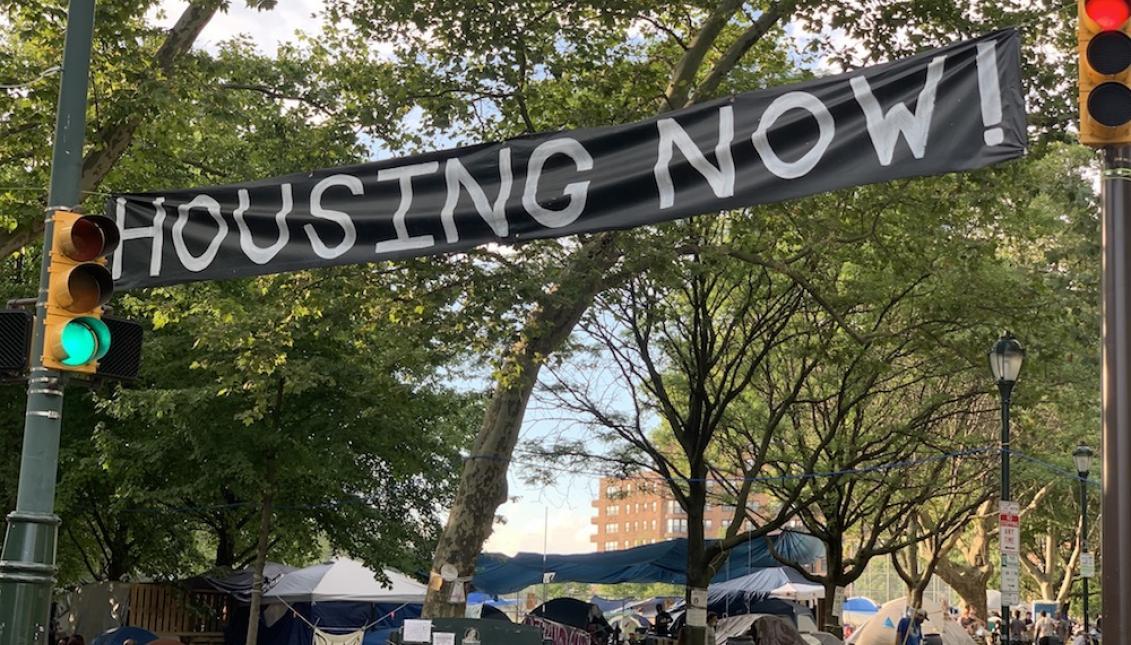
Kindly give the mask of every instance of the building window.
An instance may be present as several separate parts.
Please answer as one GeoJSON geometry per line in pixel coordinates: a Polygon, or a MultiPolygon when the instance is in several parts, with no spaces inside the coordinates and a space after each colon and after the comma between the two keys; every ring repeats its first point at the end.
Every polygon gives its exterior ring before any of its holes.
{"type": "Polygon", "coordinates": [[[607,507],[607,516],[615,516],[619,515],[619,505],[611,505],[607,507]]]}
{"type": "Polygon", "coordinates": [[[610,485],[606,487],[606,497],[611,499],[619,495],[620,491],[619,487],[615,485],[610,485]]]}
{"type": "Polygon", "coordinates": [[[605,543],[605,551],[617,550],[619,547],[619,541],[610,541],[605,543]]]}
{"type": "Polygon", "coordinates": [[[654,531],[657,529],[657,520],[652,518],[651,523],[651,530],[654,531]]]}
{"type": "Polygon", "coordinates": [[[619,529],[619,525],[615,523],[611,523],[606,526],[606,533],[610,534],[617,533],[619,529]]]}
{"type": "Polygon", "coordinates": [[[667,503],[667,513],[670,515],[681,515],[685,514],[684,511],[677,501],[673,500],[669,500],[667,503]]]}
{"type": "Polygon", "coordinates": [[[710,531],[712,528],[712,520],[708,519],[704,520],[704,527],[706,531],[710,531]]]}
{"type": "Polygon", "coordinates": [[[686,534],[687,530],[687,522],[686,518],[669,518],[667,521],[667,532],[673,534],[686,534]]]}

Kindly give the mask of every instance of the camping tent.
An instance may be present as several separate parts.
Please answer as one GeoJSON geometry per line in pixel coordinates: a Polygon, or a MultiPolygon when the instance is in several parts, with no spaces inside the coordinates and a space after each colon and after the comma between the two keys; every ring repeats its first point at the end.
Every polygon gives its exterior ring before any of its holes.
{"type": "MultiPolygon", "coordinates": [[[[708,610],[723,616],[756,613],[779,614],[785,611],[770,611],[754,612],[749,608],[753,605],[762,603],[774,595],[775,591],[794,585],[808,585],[806,579],[797,571],[788,567],[771,567],[758,570],[750,574],[723,582],[711,584],[708,589],[708,610]]],[[[772,606],[786,607],[789,603],[780,603],[772,606]]]]}
{"type": "MultiPolygon", "coordinates": [[[[419,617],[426,590],[424,585],[394,570],[386,569],[383,573],[388,582],[379,580],[376,572],[355,561],[343,558],[286,573],[264,592],[263,600],[265,608],[260,628],[259,643],[274,645],[308,645],[312,642],[314,627],[333,634],[344,634],[365,630],[365,643],[382,643],[392,629],[400,626],[405,619],[419,617]]],[[[246,629],[247,613],[246,609],[236,614],[227,631],[228,642],[242,644],[246,629]]]]}
{"type": "MultiPolygon", "coordinates": [[[[614,584],[627,582],[685,584],[688,547],[686,538],[673,540],[616,551],[565,555],[522,553],[509,557],[499,554],[483,554],[478,557],[473,584],[477,590],[495,595],[514,593],[530,586],[542,583],[544,573],[553,572],[555,582],[578,582],[594,584],[614,584]]],[[[803,533],[785,531],[775,535],[755,539],[739,545],[730,551],[730,557],[720,567],[713,581],[720,582],[745,575],[757,569],[781,566],[770,552],[770,543],[782,557],[806,565],[824,556],[824,546],[817,538],[803,533]]]]}
{"type": "MultiPolygon", "coordinates": [[[[895,641],[896,628],[900,620],[906,613],[907,603],[905,597],[887,602],[845,642],[857,645],[889,645],[895,641]]],[[[975,645],[973,639],[955,622],[945,617],[941,607],[934,603],[924,602],[924,607],[928,613],[928,619],[923,625],[923,635],[935,634],[941,638],[943,645],[975,645]]]]}
{"type": "Polygon", "coordinates": [[[297,602],[316,602],[341,601],[396,604],[423,603],[427,591],[426,586],[394,570],[386,569],[383,573],[388,582],[379,581],[376,574],[361,563],[350,559],[343,558],[294,571],[283,576],[263,594],[263,603],[284,602],[290,604],[297,602]]]}

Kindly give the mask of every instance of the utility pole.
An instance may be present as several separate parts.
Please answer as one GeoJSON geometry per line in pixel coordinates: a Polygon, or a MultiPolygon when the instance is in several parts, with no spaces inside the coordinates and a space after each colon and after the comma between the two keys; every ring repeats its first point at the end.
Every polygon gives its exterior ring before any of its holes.
{"type": "Polygon", "coordinates": [[[1102,571],[1103,627],[1106,642],[1126,642],[1131,636],[1131,611],[1127,604],[1131,599],[1131,508],[1131,309],[1131,256],[1131,144],[1105,146],[1102,188],[1103,292],[1103,431],[1102,465],[1103,497],[1102,571]]]}
{"type": "Polygon", "coordinates": [[[61,373],[43,367],[44,331],[53,227],[49,214],[57,210],[74,210],[80,203],[79,187],[81,174],[95,0],[70,0],[68,12],[45,230],[30,359],[30,372],[16,509],[7,516],[8,525],[0,558],[0,645],[44,645],[47,641],[51,615],[51,597],[56,570],[55,562],[58,519],[54,512],[55,489],[63,402],[63,378],[61,373]]]}

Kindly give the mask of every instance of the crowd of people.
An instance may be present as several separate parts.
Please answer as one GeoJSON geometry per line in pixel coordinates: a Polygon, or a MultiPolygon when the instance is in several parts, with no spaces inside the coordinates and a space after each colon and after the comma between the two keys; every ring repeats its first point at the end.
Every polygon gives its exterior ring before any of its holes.
{"type": "MultiPolygon", "coordinates": [[[[1046,611],[1041,611],[1039,616],[1034,617],[1031,611],[1015,610],[1007,622],[1002,620],[998,612],[992,610],[987,625],[975,614],[972,605],[967,605],[958,620],[960,625],[976,642],[989,644],[1002,642],[1003,630],[1008,629],[1010,642],[1020,645],[1092,645],[1097,641],[1089,637],[1083,625],[1073,620],[1065,612],[1058,616],[1052,616],[1046,611]]],[[[1096,629],[1102,624],[1102,619],[1097,616],[1096,629]]]]}

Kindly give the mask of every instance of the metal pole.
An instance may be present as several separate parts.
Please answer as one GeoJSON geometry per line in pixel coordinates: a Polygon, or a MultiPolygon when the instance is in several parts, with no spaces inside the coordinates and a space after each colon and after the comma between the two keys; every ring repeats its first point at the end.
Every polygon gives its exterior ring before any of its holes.
{"type": "MultiPolygon", "coordinates": [[[[1081,473],[1080,484],[1081,520],[1081,553],[1084,554],[1088,552],[1087,539],[1088,526],[1087,505],[1087,473],[1081,473]]],[[[1082,600],[1083,620],[1083,624],[1086,636],[1090,632],[1089,619],[1089,577],[1083,577],[1083,596],[1082,600]]]]}
{"type": "Polygon", "coordinates": [[[1102,237],[1103,241],[1103,380],[1102,515],[1102,594],[1104,643],[1121,643],[1131,641],[1131,612],[1126,605],[1131,597],[1131,495],[1131,309],[1131,283],[1128,279],[1131,274],[1131,232],[1128,209],[1131,204],[1131,145],[1116,145],[1104,148],[1102,237]]]}
{"type": "MultiPolygon", "coordinates": [[[[39,645],[46,643],[50,622],[52,588],[56,571],[55,560],[58,518],[54,513],[54,503],[63,394],[61,373],[43,368],[45,299],[49,273],[52,224],[48,218],[45,227],[39,289],[36,301],[36,318],[31,345],[30,372],[16,509],[7,516],[8,524],[0,560],[0,645],[39,645]]],[[[48,213],[56,209],[70,209],[78,206],[95,0],[71,0],[69,4],[48,202],[48,213]]]]}
{"type": "MultiPolygon", "coordinates": [[[[1010,410],[1012,383],[1005,381],[999,381],[998,386],[1002,404],[1001,411],[1001,501],[1011,501],[1010,480],[1010,410]]],[[[1001,617],[1004,627],[1002,631],[1002,645],[1009,645],[1011,638],[1010,630],[1011,624],[1010,606],[1006,603],[1004,592],[1002,596],[1001,617]]],[[[1002,557],[1004,569],[1004,553],[1002,557]]]]}

